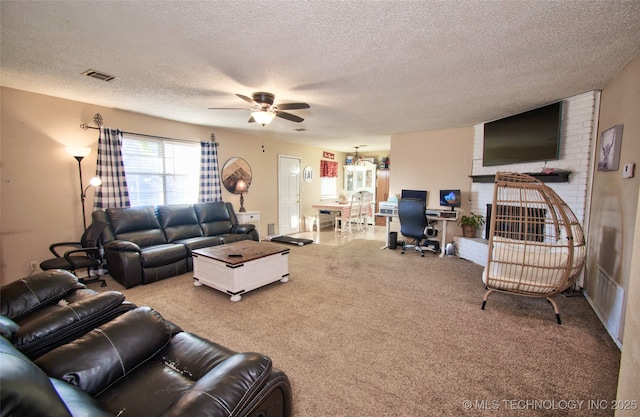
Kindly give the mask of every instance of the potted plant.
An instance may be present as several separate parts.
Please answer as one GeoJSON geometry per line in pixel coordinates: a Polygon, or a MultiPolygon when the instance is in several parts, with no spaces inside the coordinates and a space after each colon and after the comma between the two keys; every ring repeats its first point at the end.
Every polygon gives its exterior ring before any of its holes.
{"type": "Polygon", "coordinates": [[[485,224],[484,216],[471,212],[470,215],[461,216],[457,223],[462,226],[463,232],[463,236],[472,238],[476,237],[477,228],[485,224]]]}

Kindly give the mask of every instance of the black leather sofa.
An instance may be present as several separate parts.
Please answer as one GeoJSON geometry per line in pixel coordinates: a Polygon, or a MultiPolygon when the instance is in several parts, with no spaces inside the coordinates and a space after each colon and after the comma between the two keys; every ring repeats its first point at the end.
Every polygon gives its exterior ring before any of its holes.
{"type": "Polygon", "coordinates": [[[253,417],[289,417],[292,413],[292,399],[289,381],[284,373],[273,368],[270,358],[257,353],[236,353],[195,335],[182,331],[148,307],[140,307],[125,313],[69,343],[52,350],[32,362],[20,352],[4,337],[0,337],[0,402],[3,416],[90,416],[94,417],[111,416],[128,417],[165,416],[213,417],[224,416],[253,417]]]}
{"type": "Polygon", "coordinates": [[[9,338],[19,350],[29,358],[34,359],[49,351],[82,335],[91,330],[136,307],[133,303],[125,301],[125,297],[122,293],[115,291],[96,292],[79,283],[78,278],[70,272],[62,270],[52,270],[36,273],[3,286],[0,290],[0,333],[9,338]]]}
{"type": "Polygon", "coordinates": [[[103,211],[97,211],[92,214],[93,220],[109,224],[102,235],[102,242],[109,273],[113,278],[127,288],[150,283],[166,278],[184,273],[193,269],[191,250],[248,239],[259,241],[259,236],[254,224],[239,224],[232,205],[224,202],[209,202],[207,203],[134,207],[128,208],[108,208],[103,211]]]}

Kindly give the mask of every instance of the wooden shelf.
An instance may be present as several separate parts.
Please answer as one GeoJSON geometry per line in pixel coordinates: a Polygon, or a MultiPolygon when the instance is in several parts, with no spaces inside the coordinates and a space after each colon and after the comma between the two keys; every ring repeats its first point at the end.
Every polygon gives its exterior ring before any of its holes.
{"type": "MultiPolygon", "coordinates": [[[[561,171],[547,174],[543,173],[526,173],[542,182],[547,183],[562,183],[569,182],[569,177],[572,171],[561,171]]],[[[494,173],[489,175],[474,175],[470,176],[474,183],[495,183],[495,177],[494,173]]]]}

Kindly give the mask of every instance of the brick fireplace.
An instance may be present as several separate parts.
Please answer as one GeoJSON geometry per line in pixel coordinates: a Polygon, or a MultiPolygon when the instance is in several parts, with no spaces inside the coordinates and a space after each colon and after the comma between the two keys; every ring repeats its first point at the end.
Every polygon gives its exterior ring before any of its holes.
{"type": "MultiPolygon", "coordinates": [[[[593,164],[593,152],[592,145],[596,140],[600,91],[590,91],[564,100],[560,153],[560,159],[556,161],[538,162],[486,167],[482,167],[483,131],[483,124],[475,125],[474,154],[472,176],[483,175],[492,175],[500,171],[527,172],[538,173],[550,168],[571,171],[568,182],[551,183],[547,184],[565,201],[574,212],[583,225],[587,216],[589,179],[593,164]]],[[[482,265],[486,265],[488,236],[485,225],[477,234],[482,237],[473,239],[456,237],[456,244],[459,256],[482,265]]],[[[472,182],[470,193],[472,212],[487,217],[487,205],[492,204],[494,183],[472,182]]]]}

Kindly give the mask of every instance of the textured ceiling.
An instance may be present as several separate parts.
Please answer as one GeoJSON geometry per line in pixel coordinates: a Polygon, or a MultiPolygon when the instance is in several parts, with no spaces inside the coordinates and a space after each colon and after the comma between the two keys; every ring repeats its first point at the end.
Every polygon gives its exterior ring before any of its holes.
{"type": "MultiPolygon", "coordinates": [[[[602,89],[640,50],[640,1],[522,1],[438,0],[410,1],[311,1],[11,1],[1,0],[1,82],[3,86],[201,125],[238,130],[244,133],[348,152],[356,146],[367,145],[361,152],[389,149],[389,134],[468,126],[520,112],[593,89],[602,89]],[[256,91],[274,92],[277,102],[309,102],[311,109],[290,111],[306,119],[300,124],[277,118],[265,127],[248,122],[248,111],[211,110],[207,107],[246,107],[235,93],[249,96],[256,91]],[[89,68],[117,76],[109,83],[80,75],[89,68]]],[[[117,127],[117,121],[106,121],[108,126],[117,127]]]]}

